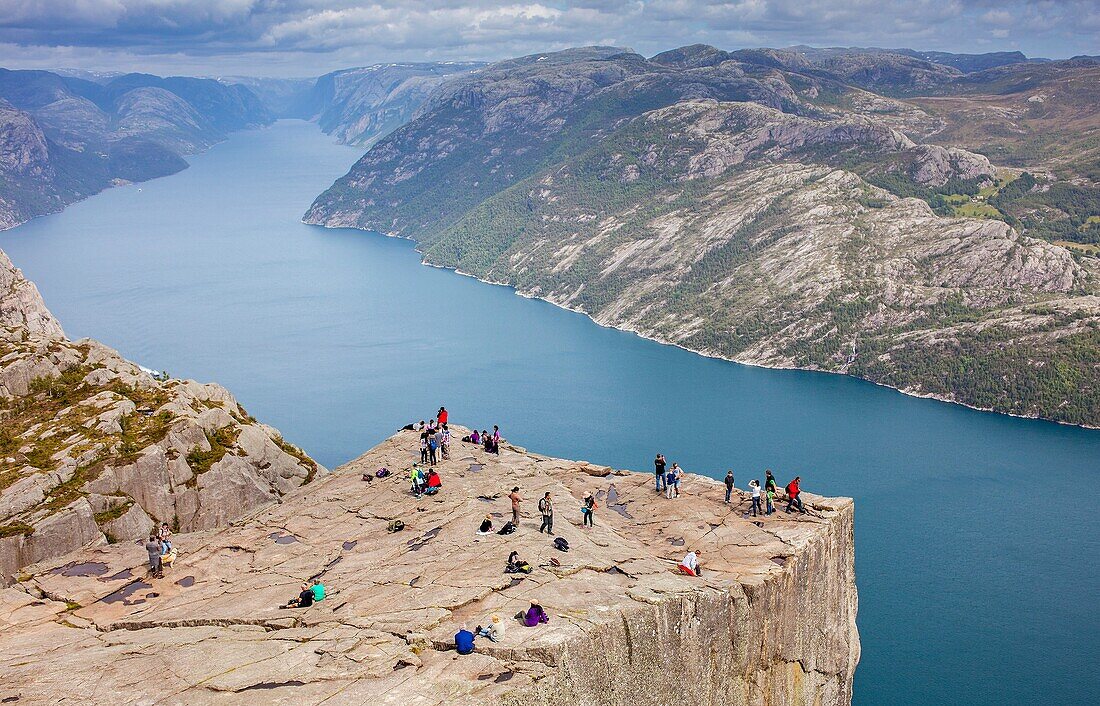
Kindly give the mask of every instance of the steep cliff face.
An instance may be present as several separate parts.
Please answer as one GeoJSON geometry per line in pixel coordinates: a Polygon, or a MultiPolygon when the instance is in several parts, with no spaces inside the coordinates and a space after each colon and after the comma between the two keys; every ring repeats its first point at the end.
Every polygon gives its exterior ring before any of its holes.
{"type": "Polygon", "coordinates": [[[50,657],[39,660],[0,651],[0,697],[15,695],[28,704],[44,703],[80,684],[89,703],[140,703],[151,700],[215,704],[358,702],[384,695],[387,702],[426,704],[665,706],[689,698],[700,706],[776,704],[833,706],[850,703],[853,673],[859,658],[853,561],[851,500],[806,496],[811,514],[749,518],[747,494],[738,492],[727,506],[720,482],[689,474],[681,501],[654,492],[652,476],[546,457],[506,445],[499,456],[456,440],[450,458],[438,466],[444,485],[438,496],[412,497],[402,470],[418,454],[416,433],[401,432],[351,463],[224,530],[177,536],[181,557],[164,580],[140,580],[144,551],[132,544],[96,548],[28,568],[21,584],[0,594],[0,621],[7,637],[50,657]],[[497,643],[480,638],[472,655],[456,656],[452,637],[461,625],[486,624],[494,614],[501,616],[505,632],[497,643]],[[474,533],[487,512],[499,526],[508,511],[507,491],[518,485],[525,499],[519,530],[510,536],[474,533]],[[554,532],[571,544],[568,552],[556,551],[539,527],[534,501],[548,491],[556,505],[554,532]],[[314,576],[328,586],[328,598],[306,610],[276,608],[314,576]],[[549,624],[527,629],[510,618],[537,599],[550,616],[549,624]],[[577,509],[584,492],[594,492],[599,504],[594,528],[582,529],[577,509]],[[700,552],[705,572],[693,579],[673,570],[689,549],[700,552]],[[535,567],[531,574],[504,574],[505,559],[512,550],[535,567]],[[166,660],[177,666],[162,680],[139,678],[166,660]],[[403,532],[385,531],[392,519],[404,520],[403,532]],[[374,476],[382,465],[395,473],[386,479],[374,476]]]}
{"type": "Polygon", "coordinates": [[[69,341],[33,286],[0,252],[0,583],[7,583],[20,567],[88,545],[139,538],[162,521],[183,532],[224,525],[246,510],[271,502],[314,476],[320,468],[302,452],[282,440],[277,431],[253,420],[222,386],[179,380],[158,380],[112,350],[92,340],[69,341]]]}

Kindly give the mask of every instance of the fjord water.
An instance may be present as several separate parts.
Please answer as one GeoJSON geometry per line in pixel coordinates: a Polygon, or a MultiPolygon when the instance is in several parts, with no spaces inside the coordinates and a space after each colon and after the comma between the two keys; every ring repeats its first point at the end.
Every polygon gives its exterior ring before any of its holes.
{"type": "Polygon", "coordinates": [[[106,193],[0,235],[0,245],[36,283],[71,337],[95,336],[143,365],[228,386],[255,416],[275,426],[330,468],[349,460],[408,422],[427,417],[444,402],[460,424],[486,426],[497,422],[510,440],[540,452],[646,471],[657,450],[691,471],[718,475],[733,467],[739,488],[771,466],[782,483],[799,473],[809,491],[855,496],[859,624],[864,651],[856,677],[856,704],[1081,703],[1100,693],[1100,613],[1096,606],[1100,558],[1095,486],[1100,479],[1100,432],[1005,417],[920,399],[840,376],[750,368],[706,358],[595,325],[583,317],[453,273],[422,266],[410,243],[369,233],[304,226],[298,220],[313,198],[353,163],[359,152],[337,145],[308,123],[288,121],[265,130],[236,134],[175,176],[106,193]]]}

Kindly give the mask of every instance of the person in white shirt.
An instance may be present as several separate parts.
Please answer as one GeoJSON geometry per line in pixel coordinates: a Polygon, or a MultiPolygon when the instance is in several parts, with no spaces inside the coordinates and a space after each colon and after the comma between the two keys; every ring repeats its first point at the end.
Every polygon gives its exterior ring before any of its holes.
{"type": "Polygon", "coordinates": [[[681,572],[690,576],[697,576],[701,574],[701,567],[698,556],[702,552],[694,551],[689,551],[679,566],[681,572]]]}
{"type": "Polygon", "coordinates": [[[752,499],[752,516],[757,517],[761,511],[761,490],[759,482],[756,478],[749,482],[749,487],[751,491],[752,499]]]}

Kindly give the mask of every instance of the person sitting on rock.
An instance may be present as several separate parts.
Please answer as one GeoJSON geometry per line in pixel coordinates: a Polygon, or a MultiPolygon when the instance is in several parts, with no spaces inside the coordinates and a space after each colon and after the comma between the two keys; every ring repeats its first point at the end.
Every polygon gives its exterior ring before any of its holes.
{"type": "Polygon", "coordinates": [[[491,616],[490,623],[485,626],[478,626],[475,631],[477,636],[487,637],[491,642],[497,642],[503,637],[504,631],[504,624],[499,614],[495,614],[491,616]]]}
{"type": "Polygon", "coordinates": [[[527,627],[534,627],[549,622],[549,617],[538,601],[533,599],[529,608],[526,612],[520,612],[516,617],[527,627]]]}
{"type": "Polygon", "coordinates": [[[468,439],[464,439],[476,445],[481,445],[481,438],[478,431],[474,429],[468,439]]]}
{"type": "Polygon", "coordinates": [[[310,607],[314,602],[314,593],[309,583],[308,582],[301,584],[301,591],[296,598],[292,599],[285,605],[281,608],[310,607]]]}
{"type": "Polygon", "coordinates": [[[482,430],[481,436],[483,447],[486,452],[492,452],[492,439],[489,435],[488,430],[482,430]]]}
{"type": "Polygon", "coordinates": [[[690,550],[678,567],[681,573],[691,576],[697,576],[701,575],[701,565],[698,556],[699,552],[690,550]]]}
{"type": "Polygon", "coordinates": [[[438,493],[442,485],[440,476],[434,469],[430,469],[428,474],[425,494],[432,495],[438,493]]]}
{"type": "Polygon", "coordinates": [[[471,654],[474,650],[475,635],[467,629],[466,624],[463,624],[460,630],[456,633],[455,638],[456,651],[461,655],[466,655],[471,654]]]}
{"type": "Polygon", "coordinates": [[[505,573],[531,573],[533,569],[529,563],[519,558],[517,551],[512,551],[509,556],[506,563],[505,573]]]}
{"type": "Polygon", "coordinates": [[[313,595],[313,601],[316,602],[322,601],[326,596],[326,588],[319,579],[315,579],[311,587],[311,591],[313,595]]]}
{"type": "Polygon", "coordinates": [[[480,534],[490,534],[494,531],[492,518],[492,514],[487,514],[481,523],[478,532],[480,534]]]}

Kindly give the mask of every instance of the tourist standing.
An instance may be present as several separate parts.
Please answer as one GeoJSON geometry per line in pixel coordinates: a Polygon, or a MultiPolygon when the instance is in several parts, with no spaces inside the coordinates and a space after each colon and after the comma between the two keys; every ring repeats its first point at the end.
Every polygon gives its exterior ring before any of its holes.
{"type": "Polygon", "coordinates": [[[438,456],[439,436],[438,431],[433,429],[428,438],[429,462],[431,466],[436,465],[438,456]]]}
{"type": "Polygon", "coordinates": [[[543,498],[539,501],[538,506],[539,511],[542,517],[542,524],[539,530],[541,534],[545,530],[550,536],[554,535],[553,528],[553,505],[550,492],[546,492],[543,498]]]}
{"type": "Polygon", "coordinates": [[[761,490],[759,482],[756,478],[750,481],[749,486],[752,496],[752,516],[757,517],[761,510],[761,490]]]}
{"type": "Polygon", "coordinates": [[[732,470],[729,469],[724,479],[725,489],[725,503],[729,504],[731,500],[731,494],[735,484],[734,475],[732,470]]]}
{"type": "Polygon", "coordinates": [[[658,493],[665,489],[666,481],[666,460],[662,453],[657,453],[654,463],[655,467],[655,488],[658,493]]]}
{"type": "Polygon", "coordinates": [[[788,504],[786,508],[786,513],[790,513],[793,507],[797,507],[801,514],[807,514],[800,496],[800,477],[797,476],[787,485],[786,490],[788,497],[788,504]]]}
{"type": "Polygon", "coordinates": [[[595,499],[591,492],[586,492],[582,506],[582,526],[594,526],[594,511],[597,506],[595,499]]]}
{"type": "Polygon", "coordinates": [[[449,459],[449,455],[451,438],[451,434],[447,425],[443,423],[441,431],[441,440],[440,444],[441,456],[442,459],[449,459]]]}
{"type": "Polygon", "coordinates": [[[428,441],[429,433],[426,429],[421,432],[420,439],[421,463],[428,463],[428,441]]]}
{"type": "Polygon", "coordinates": [[[766,515],[773,514],[775,511],[776,491],[773,486],[766,489],[765,493],[766,509],[766,515]]]}
{"type": "Polygon", "coordinates": [[[678,498],[680,494],[680,485],[683,472],[675,461],[666,475],[666,499],[678,498]]]}
{"type": "Polygon", "coordinates": [[[438,422],[441,427],[446,426],[448,422],[449,413],[444,406],[441,406],[437,414],[437,418],[438,422]]]}
{"type": "Polygon", "coordinates": [[[766,469],[765,490],[770,490],[776,493],[778,492],[778,487],[772,472],[770,469],[766,469]]]}
{"type": "Polygon", "coordinates": [[[148,557],[150,572],[154,578],[160,578],[162,574],[162,545],[156,534],[150,534],[148,541],[144,544],[148,557]]]}
{"type": "Polygon", "coordinates": [[[520,503],[522,502],[522,498],[519,492],[520,488],[516,485],[508,496],[511,502],[512,516],[512,522],[518,529],[520,513],[520,503]]]}

